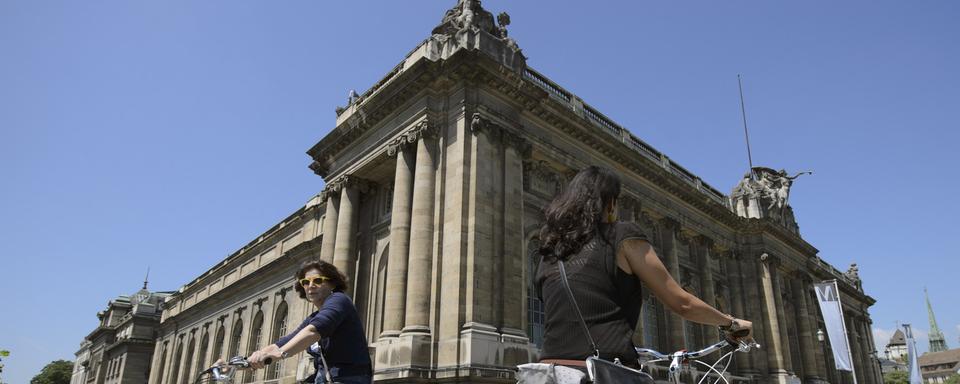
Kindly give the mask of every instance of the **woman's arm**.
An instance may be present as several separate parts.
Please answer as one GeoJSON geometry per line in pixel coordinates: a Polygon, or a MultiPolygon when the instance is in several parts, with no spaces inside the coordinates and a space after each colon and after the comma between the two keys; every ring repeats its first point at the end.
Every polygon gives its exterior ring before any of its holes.
{"type": "MultiPolygon", "coordinates": [[[[653,293],[662,302],[675,313],[688,320],[703,324],[722,326],[730,326],[735,318],[722,313],[685,290],[674,280],[660,260],[650,243],[641,239],[627,239],[622,242],[617,254],[617,265],[628,273],[636,275],[653,293]]],[[[752,323],[746,320],[736,319],[740,329],[752,330],[752,323]]]]}
{"type": "Polygon", "coordinates": [[[290,356],[305,350],[312,344],[321,340],[321,335],[313,325],[308,324],[301,329],[281,346],[276,344],[272,344],[252,354],[247,359],[253,368],[258,369],[263,368],[265,360],[269,358],[272,362],[276,362],[282,359],[284,355],[290,356]]]}

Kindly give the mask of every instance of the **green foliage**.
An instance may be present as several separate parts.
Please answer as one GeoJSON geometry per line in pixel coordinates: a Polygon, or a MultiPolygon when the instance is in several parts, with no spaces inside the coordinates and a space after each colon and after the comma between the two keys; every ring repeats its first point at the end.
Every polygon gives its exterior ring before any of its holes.
{"type": "Polygon", "coordinates": [[[883,384],[909,384],[909,376],[908,372],[904,371],[893,371],[887,373],[883,375],[883,384]]]}
{"type": "Polygon", "coordinates": [[[43,368],[41,372],[32,379],[31,379],[30,384],[69,384],[73,369],[73,362],[62,360],[58,360],[50,363],[43,368]]]}
{"type": "Polygon", "coordinates": [[[955,374],[950,376],[945,380],[944,384],[960,384],[960,374],[955,374]]]}

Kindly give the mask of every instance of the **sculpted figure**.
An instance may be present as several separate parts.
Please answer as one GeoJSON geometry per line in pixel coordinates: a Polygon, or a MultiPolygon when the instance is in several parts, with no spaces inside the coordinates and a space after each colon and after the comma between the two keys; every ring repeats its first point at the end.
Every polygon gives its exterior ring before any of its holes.
{"type": "Polygon", "coordinates": [[[794,180],[800,176],[806,174],[812,174],[812,172],[800,172],[793,176],[789,176],[785,170],[781,169],[777,177],[777,182],[779,183],[779,187],[776,191],[775,199],[777,207],[781,209],[786,206],[789,195],[790,189],[794,180]]]}

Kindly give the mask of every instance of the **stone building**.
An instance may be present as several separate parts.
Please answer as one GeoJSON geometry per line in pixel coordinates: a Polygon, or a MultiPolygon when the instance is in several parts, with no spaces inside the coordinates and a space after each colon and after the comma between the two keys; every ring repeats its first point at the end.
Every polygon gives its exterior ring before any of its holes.
{"type": "MultiPolygon", "coordinates": [[[[347,106],[338,108],[334,130],[309,149],[312,170],[326,181],[324,190],[281,222],[181,288],[167,300],[149,383],[186,383],[215,358],[246,354],[290,331],[311,309],[292,290],[292,274],[301,261],[316,257],[333,263],[351,279],[349,290],[365,323],[377,382],[511,383],[514,365],[537,360],[543,332],[543,308],[531,292],[541,211],[577,170],[594,163],[615,169],[624,178],[620,217],[643,226],[668,269],[685,288],[724,311],[753,320],[763,351],[740,356],[731,370],[734,381],[852,383],[852,378],[835,370],[827,342],[817,340],[822,326],[812,287],[814,281],[837,279],[859,383],[880,383],[867,310],[875,301],[863,292],[855,266],[844,274],[817,257],[818,250],[802,238],[787,199],[795,175],[760,167],[750,171],[730,196],[722,193],[544,75],[527,66],[525,54],[507,33],[508,15],[495,17],[475,0],[461,0],[447,12],[428,37],[367,92],[351,95],[347,106]]],[[[634,337],[637,343],[664,351],[705,346],[719,337],[716,329],[686,322],[649,297],[634,337]]],[[[302,354],[261,371],[244,373],[238,382],[292,383],[306,375],[309,365],[302,354]]]]}
{"type": "Polygon", "coordinates": [[[129,384],[146,382],[150,373],[150,368],[155,341],[160,323],[162,302],[169,296],[170,292],[150,292],[145,281],[143,288],[130,296],[123,295],[111,300],[105,309],[97,314],[100,321],[98,327],[85,337],[77,353],[70,384],[129,384]]]}

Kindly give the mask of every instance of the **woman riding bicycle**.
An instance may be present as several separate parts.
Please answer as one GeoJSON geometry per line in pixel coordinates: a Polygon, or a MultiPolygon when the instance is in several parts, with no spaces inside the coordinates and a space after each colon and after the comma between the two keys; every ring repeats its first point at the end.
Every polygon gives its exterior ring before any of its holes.
{"type": "Polygon", "coordinates": [[[252,353],[247,359],[252,368],[263,368],[265,361],[278,361],[307,349],[309,354],[314,357],[316,372],[314,382],[318,384],[327,382],[328,376],[338,383],[367,384],[371,382],[372,374],[367,342],[360,319],[352,301],[343,291],[346,287],[346,279],[333,265],[323,261],[310,261],[303,264],[295,274],[295,288],[300,297],[309,301],[318,309],[307,317],[295,331],[281,338],[274,343],[252,353]],[[319,342],[318,348],[310,345],[319,342]],[[328,367],[328,373],[324,367],[328,367]]]}
{"type": "Polygon", "coordinates": [[[671,310],[687,320],[703,324],[718,326],[727,330],[739,330],[738,334],[748,338],[753,323],[720,312],[679,286],[666,269],[641,229],[635,223],[617,222],[617,200],[622,185],[616,173],[601,167],[591,166],[579,172],[565,189],[545,209],[545,222],[540,231],[540,253],[542,257],[536,276],[536,283],[545,306],[545,328],[541,362],[582,368],[584,359],[594,354],[587,341],[587,337],[561,278],[558,260],[563,260],[571,290],[602,358],[608,360],[619,359],[626,366],[636,365],[637,355],[631,340],[642,306],[641,282],[647,286],[657,298],[671,310]]]}

